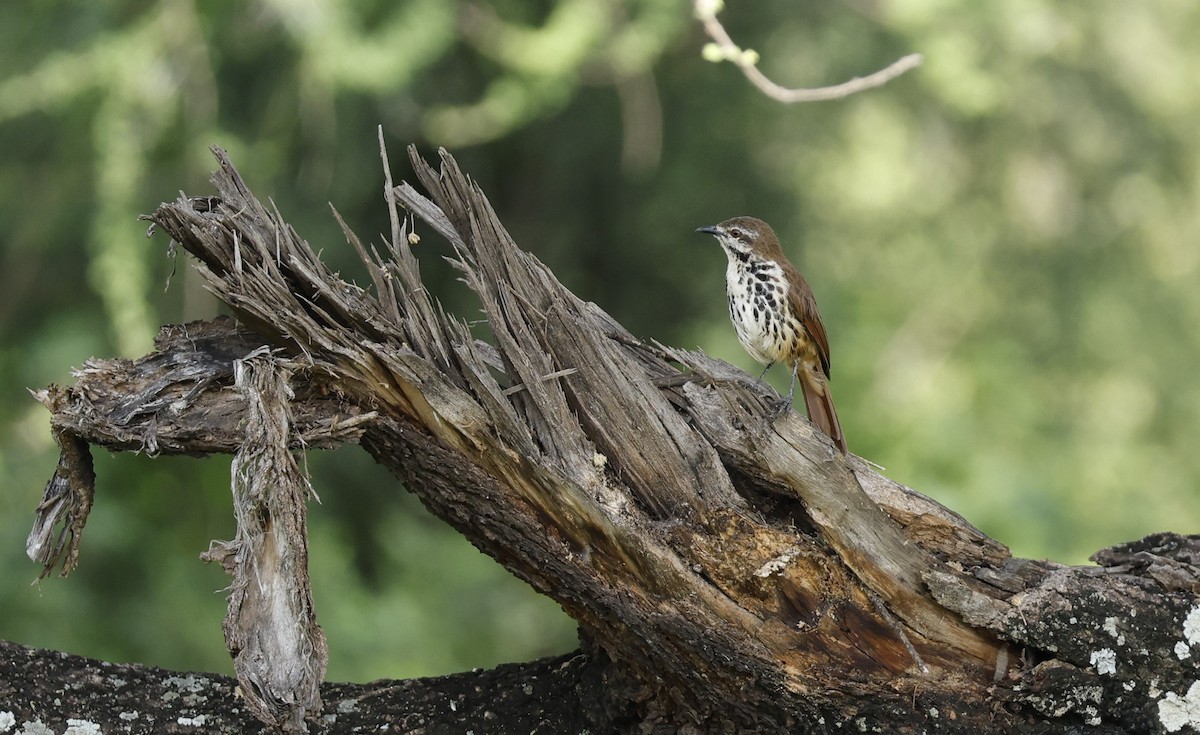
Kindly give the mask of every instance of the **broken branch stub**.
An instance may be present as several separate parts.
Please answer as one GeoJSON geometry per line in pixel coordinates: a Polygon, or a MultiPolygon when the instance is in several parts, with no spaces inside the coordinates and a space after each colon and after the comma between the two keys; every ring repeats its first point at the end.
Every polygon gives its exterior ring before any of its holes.
{"type": "MultiPolygon", "coordinates": [[[[55,428],[52,433],[61,450],[58,466],[44,489],[43,497],[36,510],[36,519],[27,540],[26,554],[31,560],[43,566],[38,578],[48,576],[61,561],[60,576],[66,576],[77,566],[82,533],[94,499],[95,477],[90,447],[85,440],[65,429],[55,428]]],[[[53,411],[55,406],[54,387],[34,395],[53,411]]]]}
{"type": "Polygon", "coordinates": [[[230,464],[237,535],[233,541],[215,542],[202,559],[220,562],[233,578],[223,629],[247,706],[264,722],[288,732],[306,732],[305,716],[321,712],[320,688],[329,658],[323,632],[316,621],[308,567],[306,504],[313,492],[290,451],[292,391],[288,382],[293,368],[273,356],[268,348],[261,348],[234,362],[235,388],[246,404],[242,443],[230,464]]]}

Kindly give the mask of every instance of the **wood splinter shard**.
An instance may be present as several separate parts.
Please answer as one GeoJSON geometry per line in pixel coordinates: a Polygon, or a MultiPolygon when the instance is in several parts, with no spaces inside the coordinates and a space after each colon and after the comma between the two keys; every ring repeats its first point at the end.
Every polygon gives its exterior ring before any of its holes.
{"type": "MultiPolygon", "coordinates": [[[[95,475],[89,444],[84,439],[63,429],[55,428],[52,433],[60,449],[60,456],[57,468],[44,490],[42,499],[36,510],[36,519],[27,540],[26,553],[31,560],[43,566],[38,579],[46,577],[61,563],[60,576],[66,577],[77,565],[83,528],[90,513],[94,497],[95,475]]],[[[34,395],[53,411],[49,392],[34,395]]]]}
{"type": "Polygon", "coordinates": [[[321,711],[320,685],[326,671],[328,652],[324,634],[316,620],[307,563],[306,502],[313,492],[288,447],[291,422],[290,369],[264,346],[235,363],[235,389],[245,398],[244,443],[231,462],[233,498],[238,536],[232,541],[214,543],[201,559],[220,562],[234,579],[230,587],[229,606],[223,626],[227,644],[246,703],[258,718],[287,732],[307,732],[304,717],[321,711]]]}

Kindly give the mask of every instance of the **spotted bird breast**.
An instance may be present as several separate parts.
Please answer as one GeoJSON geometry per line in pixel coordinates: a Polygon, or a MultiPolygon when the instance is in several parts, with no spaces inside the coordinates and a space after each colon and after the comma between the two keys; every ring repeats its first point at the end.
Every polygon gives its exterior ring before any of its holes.
{"type": "Polygon", "coordinates": [[[763,364],[786,360],[798,351],[798,341],[802,333],[796,320],[793,316],[786,296],[789,285],[781,268],[773,261],[731,258],[726,274],[730,317],[740,342],[746,351],[757,361],[763,364]]]}

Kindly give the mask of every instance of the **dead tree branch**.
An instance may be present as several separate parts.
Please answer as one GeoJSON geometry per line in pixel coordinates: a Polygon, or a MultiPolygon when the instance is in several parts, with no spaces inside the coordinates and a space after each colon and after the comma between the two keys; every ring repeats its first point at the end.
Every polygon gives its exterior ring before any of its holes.
{"type": "Polygon", "coordinates": [[[293,368],[273,358],[265,346],[234,362],[234,387],[244,402],[243,439],[232,463],[234,506],[238,535],[234,541],[216,543],[200,558],[221,563],[233,579],[224,631],[248,708],[260,719],[284,731],[305,732],[304,718],[321,710],[319,686],[323,682],[328,656],[324,635],[316,621],[308,565],[306,504],[313,491],[288,448],[292,425],[290,376],[293,368]]]}
{"type": "MultiPolygon", "coordinates": [[[[540,262],[514,244],[485,197],[446,152],[435,170],[413,152],[410,161],[427,197],[408,184],[387,188],[388,201],[400,203],[446,239],[464,279],[480,299],[495,341],[482,343],[427,295],[399,213],[383,255],[345,233],[366,264],[373,294],[332,274],[277,212],[262,205],[219,149],[215,197],[183,198],[160,207],[151,219],[194,256],[211,290],[235,311],[243,327],[226,320],[165,329],[153,354],[136,361],[90,362],[72,388],[51,388],[42,395],[66,452],[80,443],[171,452],[244,452],[251,401],[240,399],[232,365],[266,344],[280,352],[263,375],[286,369],[293,395],[276,389],[262,411],[290,411],[292,428],[268,442],[275,453],[309,442],[357,441],[440,516],[515,574],[560,603],[584,630],[585,660],[603,675],[578,703],[596,731],[821,732],[847,726],[891,732],[1159,732],[1185,715],[1196,659],[1179,655],[1177,645],[1200,645],[1200,539],[1165,535],[1104,552],[1096,568],[1016,559],[956,514],[833,450],[827,439],[794,413],[772,423],[763,388],[729,365],[704,355],[640,342],[595,305],[576,298],[540,262]]],[[[56,474],[38,530],[66,522],[76,540],[91,494],[69,456],[56,474]]],[[[310,681],[296,680],[294,702],[305,702],[310,681]]]]}

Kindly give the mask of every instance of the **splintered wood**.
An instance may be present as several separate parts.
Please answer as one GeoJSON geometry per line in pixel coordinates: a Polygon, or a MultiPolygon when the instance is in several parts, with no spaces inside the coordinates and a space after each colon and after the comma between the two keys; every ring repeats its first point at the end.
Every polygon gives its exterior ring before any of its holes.
{"type": "Polygon", "coordinates": [[[234,512],[238,531],[233,541],[217,542],[201,558],[221,563],[233,578],[224,626],[226,640],[247,706],[264,722],[290,732],[306,732],[305,716],[321,712],[320,686],[326,670],[328,653],[324,635],[316,620],[308,570],[306,505],[313,492],[290,450],[292,391],[288,383],[293,368],[263,347],[234,362],[234,387],[245,402],[242,442],[231,463],[234,512]]]}
{"type": "Polygon", "coordinates": [[[639,341],[598,307],[571,294],[539,260],[516,246],[484,195],[443,150],[437,170],[410,150],[417,185],[393,185],[384,157],[392,232],[380,249],[363,245],[343,222],[346,239],[363,260],[373,293],[332,273],[275,209],[255,198],[224,152],[217,149],[216,195],[166,202],[149,218],[192,254],[209,288],[238,317],[164,329],[154,353],[136,361],[90,361],[74,386],[42,392],[64,457],[48,487],[30,543],[30,554],[49,569],[58,559],[71,568],[92,494],[88,443],[125,451],[232,454],[237,537],[208,553],[234,574],[226,632],[246,701],[263,721],[297,730],[317,707],[326,654],[309,587],[304,519],[309,490],[291,452],[355,440],[439,516],[514,574],[557,601],[582,626],[585,653],[601,686],[588,691],[598,709],[654,732],[824,731],[831,721],[887,732],[933,731],[950,721],[961,732],[1022,732],[1049,717],[1119,721],[1137,729],[1155,709],[1152,687],[1185,691],[1195,672],[1163,636],[1196,605],[1196,539],[1157,543],[1097,559],[1115,572],[1017,559],[958,515],[842,454],[794,412],[773,421],[774,394],[743,372],[706,355],[639,341]],[[449,258],[479,299],[494,341],[483,342],[431,297],[420,278],[411,223],[401,220],[399,204],[442,237],[421,240],[421,252],[449,258]],[[1096,670],[1094,656],[1123,645],[1115,669],[1096,670]],[[1151,627],[1123,621],[1131,599],[1151,627]]]}

